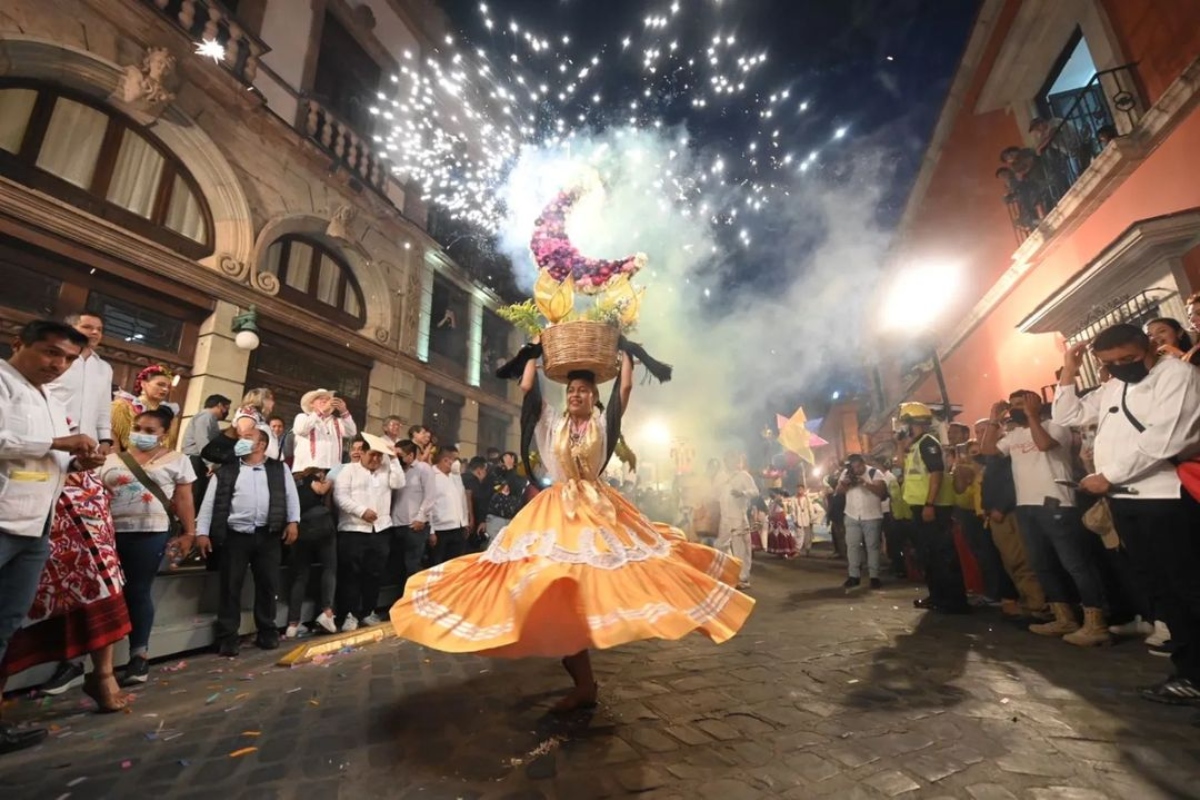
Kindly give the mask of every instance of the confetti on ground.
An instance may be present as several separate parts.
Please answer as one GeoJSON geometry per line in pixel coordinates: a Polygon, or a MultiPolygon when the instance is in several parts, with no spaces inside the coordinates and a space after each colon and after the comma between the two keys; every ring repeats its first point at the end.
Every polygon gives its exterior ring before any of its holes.
{"type": "Polygon", "coordinates": [[[126,770],[131,768],[133,764],[132,760],[126,760],[121,763],[121,768],[126,770]]]}
{"type": "Polygon", "coordinates": [[[234,699],[237,700],[241,700],[249,697],[250,693],[244,692],[236,695],[234,699]]]}
{"type": "Polygon", "coordinates": [[[186,689],[178,689],[170,692],[170,694],[175,695],[184,693],[188,693],[186,689]]]}
{"type": "Polygon", "coordinates": [[[67,785],[68,788],[72,788],[87,780],[87,776],[80,776],[68,782],[67,785]]]}
{"type": "Polygon", "coordinates": [[[167,673],[176,672],[185,669],[189,663],[185,660],[182,660],[173,665],[159,667],[160,672],[169,672],[167,673]]]}
{"type": "Polygon", "coordinates": [[[315,706],[319,706],[320,702],[315,698],[308,701],[310,705],[315,706]]]}
{"type": "Polygon", "coordinates": [[[239,703],[224,709],[224,713],[228,713],[236,710],[241,708],[244,704],[239,703]]]}
{"type": "Polygon", "coordinates": [[[261,731],[253,730],[249,730],[241,732],[241,736],[250,737],[256,737],[261,736],[261,731]]]}
{"type": "Polygon", "coordinates": [[[285,694],[290,694],[295,693],[301,691],[302,687],[295,687],[295,688],[285,691],[285,694]]]}
{"type": "Polygon", "coordinates": [[[258,751],[258,747],[246,747],[234,751],[229,754],[229,757],[236,758],[258,751]]]}
{"type": "Polygon", "coordinates": [[[219,697],[221,693],[215,693],[207,698],[205,702],[206,705],[214,703],[219,697]]]}
{"type": "Polygon", "coordinates": [[[56,800],[66,800],[70,797],[70,793],[68,792],[69,793],[64,793],[59,796],[56,800]]]}

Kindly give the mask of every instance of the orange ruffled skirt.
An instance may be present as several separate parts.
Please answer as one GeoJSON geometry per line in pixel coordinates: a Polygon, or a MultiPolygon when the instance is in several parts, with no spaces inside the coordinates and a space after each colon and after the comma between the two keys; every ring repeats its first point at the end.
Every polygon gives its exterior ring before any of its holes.
{"type": "Polygon", "coordinates": [[[404,596],[391,608],[390,618],[398,636],[444,652],[473,652],[493,657],[516,658],[534,656],[560,657],[591,648],[604,649],[643,639],[677,640],[696,630],[718,644],[729,639],[743,626],[755,601],[735,588],[740,566],[737,560],[719,551],[687,541],[681,531],[651,522],[609,485],[574,481],[555,485],[537,495],[495,539],[486,552],[463,556],[415,575],[407,583],[404,596]]]}

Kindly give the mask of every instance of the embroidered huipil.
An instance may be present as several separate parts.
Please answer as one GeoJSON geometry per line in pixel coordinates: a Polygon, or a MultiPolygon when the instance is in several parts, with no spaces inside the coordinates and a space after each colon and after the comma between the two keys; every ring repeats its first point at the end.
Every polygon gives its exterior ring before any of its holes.
{"type": "Polygon", "coordinates": [[[345,439],[352,439],[359,431],[350,415],[339,416],[331,414],[323,416],[314,412],[300,414],[295,418],[292,430],[295,436],[295,444],[293,458],[293,472],[301,472],[306,469],[312,467],[328,470],[342,462],[343,444],[345,439]]]}

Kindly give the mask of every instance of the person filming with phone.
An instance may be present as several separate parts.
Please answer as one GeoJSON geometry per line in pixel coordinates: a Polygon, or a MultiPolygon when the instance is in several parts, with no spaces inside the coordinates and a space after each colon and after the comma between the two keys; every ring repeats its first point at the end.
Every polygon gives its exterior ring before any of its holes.
{"type": "Polygon", "coordinates": [[[860,586],[863,557],[865,548],[871,589],[881,588],[880,573],[880,556],[883,518],[883,500],[888,494],[887,484],[881,472],[867,465],[861,454],[851,454],[838,480],[835,491],[846,497],[845,525],[848,556],[848,577],[843,586],[848,589],[860,586]]]}

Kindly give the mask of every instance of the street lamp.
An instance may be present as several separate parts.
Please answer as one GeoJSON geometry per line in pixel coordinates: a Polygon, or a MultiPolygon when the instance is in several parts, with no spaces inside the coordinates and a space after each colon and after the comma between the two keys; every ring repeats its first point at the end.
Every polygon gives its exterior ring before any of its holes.
{"type": "Polygon", "coordinates": [[[947,423],[954,417],[934,333],[935,322],[948,308],[961,288],[961,266],[946,262],[933,262],[907,268],[896,275],[886,301],[882,321],[883,328],[888,332],[909,334],[918,339],[927,339],[934,375],[937,382],[947,423]]]}
{"type": "Polygon", "coordinates": [[[231,329],[235,334],[235,344],[240,350],[253,351],[259,346],[260,340],[257,331],[257,308],[252,304],[246,312],[235,315],[231,323],[231,329]]]}

